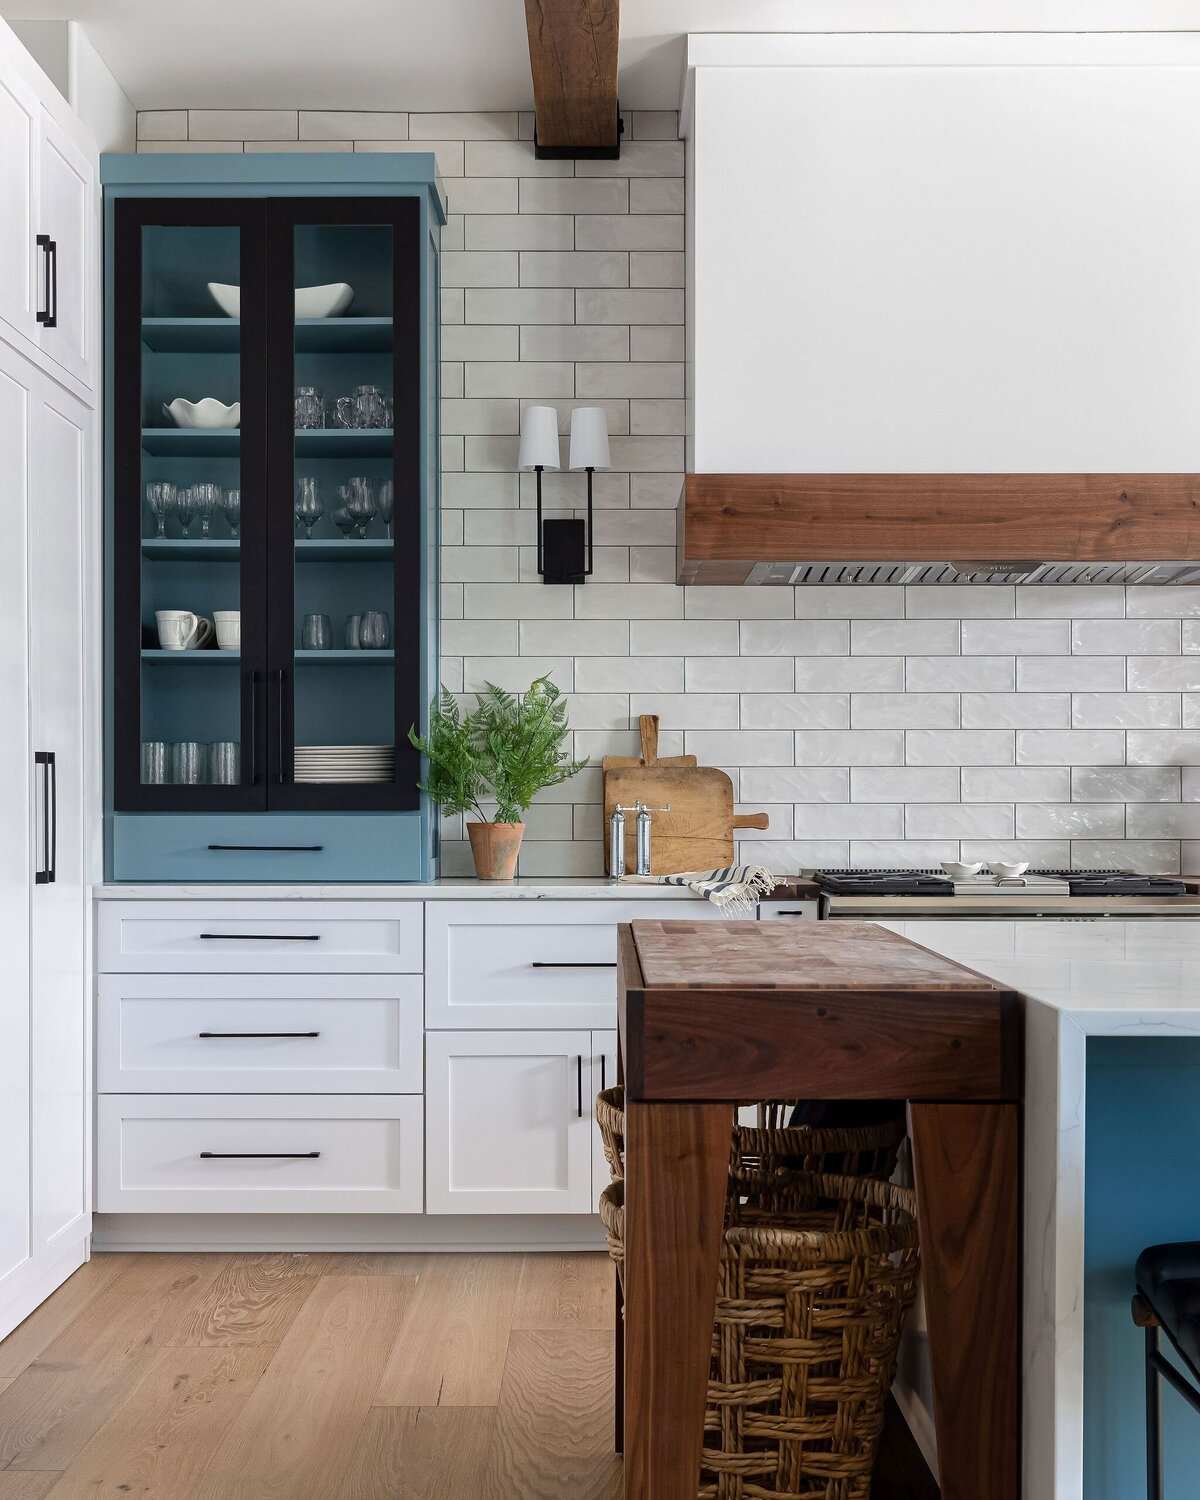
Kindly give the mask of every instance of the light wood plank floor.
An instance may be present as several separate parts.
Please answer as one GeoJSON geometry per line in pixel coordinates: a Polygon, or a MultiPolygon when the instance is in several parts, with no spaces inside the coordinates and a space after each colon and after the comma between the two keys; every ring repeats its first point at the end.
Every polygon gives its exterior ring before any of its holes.
{"type": "Polygon", "coordinates": [[[133,1255],[97,1255],[0,1345],[0,1500],[432,1500],[619,1500],[621,1463],[612,1452],[612,1265],[604,1255],[133,1255]]]}

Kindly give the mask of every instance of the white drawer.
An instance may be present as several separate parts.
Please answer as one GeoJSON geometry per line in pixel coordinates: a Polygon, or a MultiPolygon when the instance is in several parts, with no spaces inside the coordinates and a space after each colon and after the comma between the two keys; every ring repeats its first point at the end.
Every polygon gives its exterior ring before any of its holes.
{"type": "Polygon", "coordinates": [[[421,1213],[423,1204],[423,1117],[420,1097],[99,1095],[98,1101],[96,1210],[100,1212],[180,1213],[361,1212],[421,1213]]]}
{"type": "Polygon", "coordinates": [[[98,979],[97,1050],[98,1090],[108,1093],[420,1093],[422,1088],[422,980],[417,975],[275,975],[107,974],[98,979]]]}
{"type": "Polygon", "coordinates": [[[638,920],[699,920],[720,914],[709,902],[682,899],[677,902],[613,901],[560,901],[430,902],[426,904],[426,1027],[431,1028],[612,1028],[616,1013],[616,926],[638,920]]]}
{"type": "Polygon", "coordinates": [[[422,965],[421,902],[259,901],[103,901],[98,912],[98,967],[101,972],[232,972],[237,973],[420,972],[422,965]]]}

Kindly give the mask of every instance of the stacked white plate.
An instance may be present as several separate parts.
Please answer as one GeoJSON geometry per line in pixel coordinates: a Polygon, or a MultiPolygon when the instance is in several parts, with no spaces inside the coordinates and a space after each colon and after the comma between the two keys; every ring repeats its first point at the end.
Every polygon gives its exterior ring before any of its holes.
{"type": "Polygon", "coordinates": [[[295,781],[300,782],[387,782],[394,779],[395,752],[393,745],[309,745],[295,747],[295,781]]]}

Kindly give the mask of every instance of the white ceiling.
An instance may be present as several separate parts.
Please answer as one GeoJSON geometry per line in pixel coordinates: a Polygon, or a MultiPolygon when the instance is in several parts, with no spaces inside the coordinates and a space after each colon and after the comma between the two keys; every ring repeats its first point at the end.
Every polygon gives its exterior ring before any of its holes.
{"type": "MultiPolygon", "coordinates": [[[[531,90],[523,0],[124,0],[0,0],[5,19],[78,20],[136,107],[321,108],[432,111],[530,108],[531,90]]],[[[677,103],[686,32],[902,30],[1189,29],[1196,24],[1196,0],[626,0],[621,14],[620,97],[623,108],[675,108],[677,103]]]]}

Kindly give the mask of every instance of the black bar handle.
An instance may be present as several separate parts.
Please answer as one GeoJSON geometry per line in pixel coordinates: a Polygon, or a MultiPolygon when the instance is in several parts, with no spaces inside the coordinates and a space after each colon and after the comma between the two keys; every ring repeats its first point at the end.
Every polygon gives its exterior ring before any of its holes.
{"type": "Polygon", "coordinates": [[[40,861],[36,867],[34,876],[35,884],[42,885],[51,883],[53,877],[51,855],[51,784],[50,779],[53,756],[51,752],[37,751],[34,755],[35,768],[40,767],[42,771],[40,819],[41,824],[40,861]]]}
{"type": "Polygon", "coordinates": [[[577,969],[592,969],[596,968],[613,969],[617,967],[616,961],[566,961],[562,962],[550,961],[531,961],[530,968],[577,969]]]}
{"type": "Polygon", "coordinates": [[[320,1031],[265,1031],[219,1032],[203,1031],[197,1034],[198,1039],[215,1039],[302,1038],[319,1038],[320,1031]]]}
{"type": "Polygon", "coordinates": [[[58,299],[58,272],[57,253],[58,249],[56,240],[50,239],[51,286],[52,298],[50,305],[50,314],[46,323],[47,327],[57,327],[58,299]]]}
{"type": "Polygon", "coordinates": [[[577,1067],[577,1117],[583,1120],[583,1059],[581,1054],[576,1057],[577,1067]]]}
{"type": "Polygon", "coordinates": [[[45,303],[44,308],[39,306],[36,313],[36,321],[44,327],[57,327],[57,244],[49,235],[37,234],[36,243],[43,255],[43,288],[45,303]]]}
{"type": "Polygon", "coordinates": [[[234,844],[210,843],[207,847],[211,852],[323,852],[324,846],[319,844],[309,845],[275,844],[234,844]]]}
{"type": "Polygon", "coordinates": [[[602,1052],[600,1057],[601,1073],[601,1093],[606,1089],[606,1054],[602,1052]]]}
{"type": "Polygon", "coordinates": [[[275,934],[255,933],[235,933],[223,934],[203,932],[199,934],[200,940],[235,941],[280,941],[319,942],[321,934],[301,934],[279,933],[275,934]]]}
{"type": "Polygon", "coordinates": [[[322,1155],[320,1151],[282,1153],[231,1153],[204,1151],[199,1153],[200,1160],[221,1159],[317,1159],[322,1155]]]}
{"type": "Polygon", "coordinates": [[[57,871],[57,776],[56,753],[48,752],[49,790],[49,839],[47,861],[48,883],[55,883],[57,871]]]}

